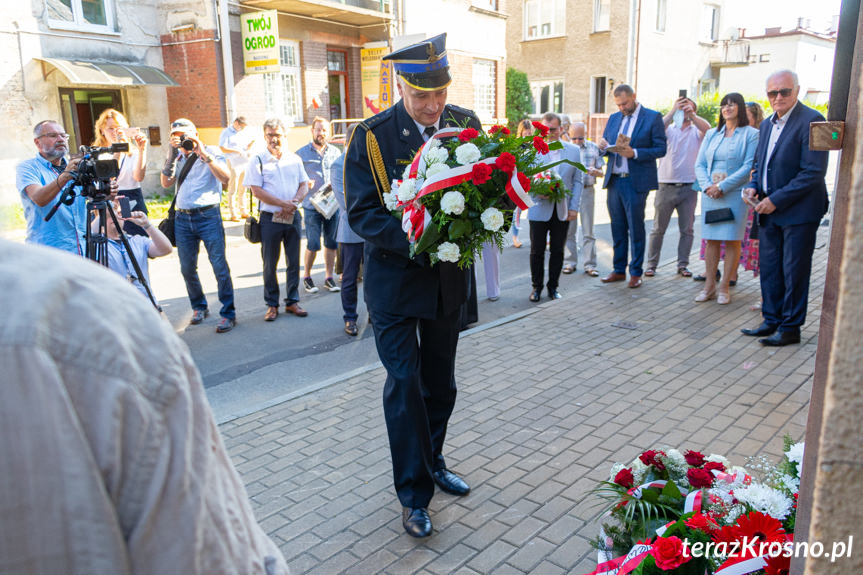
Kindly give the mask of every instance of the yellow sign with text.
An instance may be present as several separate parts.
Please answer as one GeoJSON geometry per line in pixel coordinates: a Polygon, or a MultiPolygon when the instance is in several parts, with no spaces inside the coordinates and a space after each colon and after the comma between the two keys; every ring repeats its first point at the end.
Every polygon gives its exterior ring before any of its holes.
{"type": "Polygon", "coordinates": [[[245,13],[241,15],[242,49],[245,74],[251,74],[280,72],[280,54],[277,10],[245,13]]]}
{"type": "Polygon", "coordinates": [[[382,61],[382,57],[390,52],[387,46],[361,49],[361,73],[363,101],[363,117],[368,118],[390,107],[392,103],[392,91],[390,79],[391,75],[391,67],[389,62],[382,61]]]}

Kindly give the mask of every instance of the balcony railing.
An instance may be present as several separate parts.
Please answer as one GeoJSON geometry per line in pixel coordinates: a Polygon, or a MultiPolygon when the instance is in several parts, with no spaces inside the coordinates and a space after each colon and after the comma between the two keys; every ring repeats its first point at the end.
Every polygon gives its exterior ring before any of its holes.
{"type": "Polygon", "coordinates": [[[742,39],[736,40],[722,40],[711,50],[710,59],[711,64],[715,66],[742,66],[748,64],[749,60],[750,45],[748,40],[742,39]]]}

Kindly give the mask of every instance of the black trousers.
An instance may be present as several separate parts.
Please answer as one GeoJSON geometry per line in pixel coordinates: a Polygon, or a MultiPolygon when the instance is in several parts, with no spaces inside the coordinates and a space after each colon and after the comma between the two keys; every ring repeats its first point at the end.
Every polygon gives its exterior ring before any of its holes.
{"type": "Polygon", "coordinates": [[[772,223],[767,215],[768,223],[759,227],[759,263],[761,272],[762,314],[765,323],[778,327],[778,331],[798,333],[805,322],[807,310],[812,260],[819,223],[780,226],[772,223]]]}
{"type": "Polygon", "coordinates": [[[534,289],[541,290],[543,286],[544,274],[544,260],[546,245],[546,238],[549,237],[549,274],[547,286],[549,290],[557,290],[564,257],[564,249],[569,222],[560,220],[557,215],[556,210],[553,210],[551,219],[547,221],[529,221],[531,246],[530,259],[531,281],[534,289]]]}
{"type": "Polygon", "coordinates": [[[459,311],[432,320],[401,316],[370,309],[379,358],[388,372],[383,392],[383,403],[393,466],[394,485],[401,504],[406,507],[427,507],[434,492],[432,471],[445,467],[442,451],[449,419],[454,407],[457,393],[454,374],[459,322],[459,311]]]}
{"type": "Polygon", "coordinates": [[[343,318],[345,322],[352,321],[356,322],[358,318],[357,309],[358,292],[357,283],[358,274],[364,257],[364,242],[357,243],[340,243],[339,245],[343,263],[341,289],[341,299],[343,310],[343,318]]]}
{"type": "Polygon", "coordinates": [[[286,290],[285,305],[290,305],[299,301],[300,241],[301,237],[300,216],[295,212],[293,224],[273,223],[271,212],[261,211],[260,215],[261,233],[261,249],[263,264],[264,296],[266,304],[273,307],[278,307],[280,293],[276,270],[283,246],[287,265],[286,274],[286,290]]]}

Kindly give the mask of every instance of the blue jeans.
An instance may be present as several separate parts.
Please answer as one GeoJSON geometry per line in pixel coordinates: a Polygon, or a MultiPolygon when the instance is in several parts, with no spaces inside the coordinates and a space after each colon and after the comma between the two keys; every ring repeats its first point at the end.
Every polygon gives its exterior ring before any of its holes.
{"type": "Polygon", "coordinates": [[[206,310],[208,306],[199,278],[197,270],[198,256],[201,242],[204,243],[213,271],[218,283],[218,296],[222,305],[220,316],[230,319],[235,319],[235,313],[233,287],[225,252],[225,238],[220,211],[217,206],[201,212],[190,214],[177,212],[175,219],[175,236],[182,274],[184,278],[191,305],[194,310],[206,310]]]}
{"type": "MultiPolygon", "coordinates": [[[[329,219],[324,218],[315,208],[311,207],[303,210],[306,231],[307,247],[307,251],[318,252],[321,248],[321,235],[323,231],[323,245],[328,249],[337,249],[338,245],[336,238],[339,220],[340,215],[338,211],[329,219]]],[[[311,275],[307,269],[306,276],[311,275]]]]}
{"type": "Polygon", "coordinates": [[[642,276],[646,242],[646,236],[644,222],[647,193],[641,194],[636,191],[632,184],[631,178],[623,178],[612,176],[607,189],[607,206],[610,217],[613,242],[613,271],[622,274],[626,274],[628,247],[631,243],[631,259],[629,263],[629,272],[631,276],[642,276]]]}
{"type": "Polygon", "coordinates": [[[357,243],[341,243],[343,267],[341,291],[341,298],[344,315],[343,318],[345,322],[352,321],[356,322],[358,318],[357,309],[358,292],[357,281],[359,270],[363,261],[364,253],[364,242],[357,243]]]}

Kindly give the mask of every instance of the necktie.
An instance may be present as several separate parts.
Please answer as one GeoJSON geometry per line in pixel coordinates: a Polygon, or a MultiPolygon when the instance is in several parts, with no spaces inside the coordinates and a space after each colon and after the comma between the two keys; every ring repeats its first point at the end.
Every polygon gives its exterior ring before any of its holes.
{"type": "MultiPolygon", "coordinates": [[[[626,135],[627,131],[628,131],[629,125],[631,119],[631,115],[626,115],[622,129],[620,133],[626,135]]],[[[619,154],[617,154],[615,160],[615,166],[619,168],[622,166],[623,161],[623,157],[619,154]]]]}
{"type": "Polygon", "coordinates": [[[426,137],[424,139],[427,141],[434,135],[437,130],[435,126],[429,126],[425,128],[424,132],[423,132],[426,137]]]}

